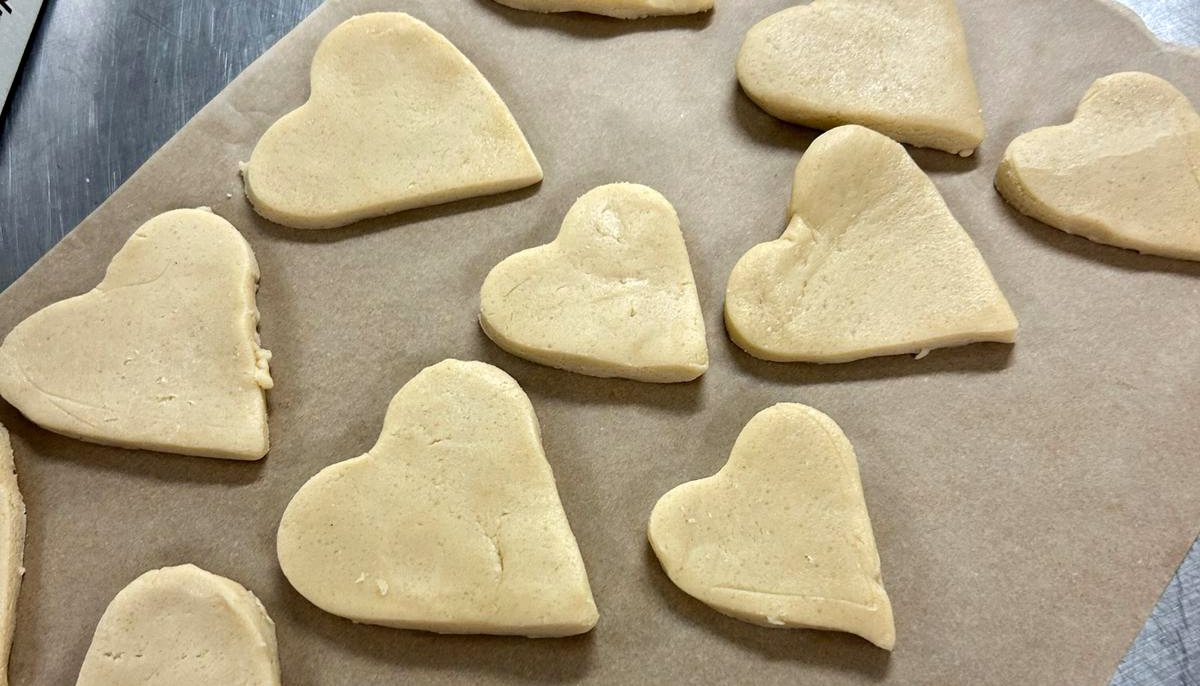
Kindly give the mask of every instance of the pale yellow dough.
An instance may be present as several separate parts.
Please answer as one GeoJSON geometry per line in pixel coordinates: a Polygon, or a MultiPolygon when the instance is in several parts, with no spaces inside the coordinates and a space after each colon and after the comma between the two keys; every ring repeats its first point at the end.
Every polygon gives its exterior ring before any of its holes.
{"type": "Polygon", "coordinates": [[[301,229],[329,228],[408,209],[512,190],[540,182],[543,172],[505,103],[475,66],[442,35],[407,14],[395,12],[357,16],[341,24],[324,38],[313,57],[310,101],[273,124],[260,139],[243,171],[246,193],[257,212],[271,221],[301,229]]]}
{"type": "Polygon", "coordinates": [[[7,668],[16,621],[17,603],[22,577],[24,573],[23,556],[26,526],[26,509],[18,487],[16,469],[8,433],[0,424],[0,686],[8,686],[7,668]]]}
{"type": "Polygon", "coordinates": [[[362,623],[446,633],[514,634],[535,637],[581,634],[593,628],[598,617],[581,556],[560,501],[551,469],[542,450],[538,423],[531,404],[517,383],[501,370],[483,363],[447,360],[426,369],[404,385],[391,401],[378,442],[365,455],[326,467],[303,486],[288,505],[278,529],[277,550],[282,571],[298,592],[323,610],[362,623]]]}
{"type": "Polygon", "coordinates": [[[748,31],[737,60],[737,75],[747,95],[767,112],[780,119],[824,130],[843,124],[861,124],[902,142],[968,156],[977,148],[985,133],[976,89],[969,66],[965,38],[953,0],[816,0],[769,16],[748,31]]]}
{"type": "Polygon", "coordinates": [[[88,293],[47,306],[16,326],[0,346],[0,394],[32,421],[49,430],[96,443],[201,456],[245,460],[260,459],[268,450],[267,414],[264,391],[273,385],[268,368],[269,352],[259,347],[255,295],[259,272],[252,249],[237,230],[225,220],[204,208],[170,211],[146,221],[114,257],[101,283],[88,293]]]}
{"type": "Polygon", "coordinates": [[[981,341],[1014,342],[1018,321],[970,237],[953,217],[936,188],[898,143],[859,126],[845,126],[827,132],[814,141],[796,168],[788,227],[779,239],[755,246],[737,262],[727,284],[725,318],[730,337],[751,355],[772,361],[846,362],[872,356],[911,353],[981,341]]]}
{"type": "Polygon", "coordinates": [[[1005,199],[1023,213],[1058,229],[1101,243],[1172,258],[1200,260],[1200,116],[1184,94],[1159,77],[1139,72],[1117,73],[1097,80],[1086,92],[1070,124],[1037,129],[1016,138],[1007,149],[996,176],[996,186],[1005,199]]]}
{"type": "Polygon", "coordinates": [[[146,572],[117,594],[100,619],[75,686],[281,686],[274,624],[257,598],[240,584],[189,564],[146,572]]]}
{"type": "Polygon", "coordinates": [[[649,541],[671,580],[687,593],[727,615],[766,627],[827,629],[854,633],[889,651],[896,643],[891,604],[882,584],[880,562],[864,498],[855,453],[839,426],[825,414],[801,404],[783,403],[759,412],[739,434],[727,463],[716,475],[676,487],[658,501],[649,519],[649,541]]]}
{"type": "Polygon", "coordinates": [[[635,19],[650,16],[691,14],[711,10],[713,6],[713,0],[495,0],[500,4],[519,9],[545,13],[560,12],[583,12],[625,19],[635,19]]]}
{"type": "Polygon", "coordinates": [[[678,382],[694,380],[708,369],[708,358],[704,323],[688,254],[675,210],[660,193],[641,185],[622,183],[598,187],[579,198],[566,215],[557,238],[551,243],[516,253],[491,270],[481,289],[481,326],[490,338],[510,353],[547,365],[595,376],[622,377],[651,382],[678,382]]]}

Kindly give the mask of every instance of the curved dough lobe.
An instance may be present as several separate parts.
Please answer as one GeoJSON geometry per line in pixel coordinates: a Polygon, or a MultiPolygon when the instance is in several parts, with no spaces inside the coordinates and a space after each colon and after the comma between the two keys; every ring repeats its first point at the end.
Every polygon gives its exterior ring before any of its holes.
{"type": "Polygon", "coordinates": [[[171,211],[150,219],[137,230],[114,257],[99,285],[88,293],[47,306],[17,325],[0,344],[0,394],[32,421],[49,430],[96,443],[190,455],[245,460],[260,459],[268,450],[267,412],[264,391],[273,385],[268,369],[269,352],[259,347],[255,294],[260,271],[251,248],[238,231],[225,220],[204,208],[171,211]]]}
{"type": "Polygon", "coordinates": [[[504,102],[474,65],[442,35],[407,14],[396,12],[360,15],[341,24],[325,37],[312,60],[310,101],[273,124],[260,139],[243,171],[246,193],[256,211],[271,221],[301,229],[329,228],[404,210],[521,188],[541,181],[543,173],[525,138],[504,102]]]}
{"type": "Polygon", "coordinates": [[[490,338],[508,352],[543,364],[594,376],[621,377],[653,382],[691,381],[706,372],[708,362],[705,329],[693,273],[676,212],[664,196],[645,186],[625,183],[597,187],[577,200],[565,218],[555,241],[512,255],[492,269],[481,288],[481,326],[490,338]]]}
{"type": "Polygon", "coordinates": [[[801,404],[783,403],[759,412],[739,434],[726,465],[716,475],[678,486],[659,499],[649,519],[648,537],[669,578],[682,590],[727,615],[766,627],[830,629],[855,633],[889,651],[894,646],[895,634],[891,605],[881,581],[880,563],[859,477],[857,459],[848,440],[837,425],[823,413],[801,404]]]}
{"type": "Polygon", "coordinates": [[[594,627],[598,617],[582,559],[561,504],[552,472],[541,447],[538,423],[528,399],[511,376],[485,363],[447,360],[419,372],[392,399],[378,442],[365,455],[329,466],[310,479],[290,501],[278,529],[277,550],[282,570],[296,590],[324,611],[364,623],[437,632],[559,636],[583,633],[594,627]]]}

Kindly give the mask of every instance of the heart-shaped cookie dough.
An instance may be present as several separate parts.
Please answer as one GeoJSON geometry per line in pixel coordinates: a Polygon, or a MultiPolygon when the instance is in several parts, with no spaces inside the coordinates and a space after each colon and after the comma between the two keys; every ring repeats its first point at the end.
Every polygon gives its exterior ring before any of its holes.
{"type": "Polygon", "coordinates": [[[1117,73],[1097,80],[1085,94],[1070,124],[1037,129],[1016,138],[1009,146],[996,174],[996,187],[1004,198],[1022,213],[1061,230],[1102,243],[1156,255],[1200,261],[1200,116],[1186,97],[1165,80],[1147,73],[1117,73]]]}
{"type": "Polygon", "coordinates": [[[260,271],[250,246],[233,226],[206,208],[169,211],[144,223],[115,255],[101,283],[89,293],[49,305],[14,327],[0,346],[0,395],[35,423],[52,431],[96,443],[209,457],[248,460],[260,459],[268,450],[267,412],[264,391],[273,385],[268,369],[269,352],[259,347],[255,294],[260,271]]]}
{"type": "Polygon", "coordinates": [[[512,255],[492,269],[481,288],[481,325],[488,336],[506,351],[532,361],[593,376],[627,378],[652,382],[690,382],[707,371],[708,362],[705,329],[693,274],[677,215],[668,201],[651,188],[621,182],[599,187],[579,198],[566,215],[555,241],[512,255]]]}
{"type": "Polygon", "coordinates": [[[341,24],[324,38],[313,57],[310,101],[273,124],[260,139],[243,171],[246,193],[257,212],[274,222],[302,229],[331,228],[408,209],[512,190],[540,182],[543,173],[525,138],[504,102],[475,66],[442,35],[405,13],[393,12],[357,16],[341,24]]]}
{"type": "Polygon", "coordinates": [[[14,459],[8,433],[0,424],[0,686],[8,686],[7,667],[15,626],[17,610],[17,600],[24,571],[23,558],[26,524],[26,510],[18,485],[14,459]]]}
{"type": "Polygon", "coordinates": [[[968,62],[965,38],[953,0],[817,0],[769,16],[748,31],[737,60],[737,76],[747,95],[767,112],[780,119],[824,130],[843,124],[862,124],[904,143],[970,156],[985,136],[978,97],[968,62]]]}
{"type": "Polygon", "coordinates": [[[757,413],[738,436],[726,465],[716,475],[675,487],[657,502],[649,519],[648,538],[666,573],[679,588],[722,613],[766,627],[827,629],[854,633],[889,651],[896,640],[891,604],[881,581],[880,563],[852,446],[835,422],[823,413],[801,404],[782,403],[757,413]]]}
{"type": "Polygon", "coordinates": [[[403,386],[391,401],[378,442],[365,455],[326,467],[303,486],[288,505],[279,527],[277,545],[281,569],[297,591],[325,611],[363,623],[438,632],[559,636],[583,633],[594,627],[598,616],[581,556],[561,504],[552,473],[541,446],[538,423],[531,404],[517,383],[501,370],[483,363],[447,360],[424,370],[403,386]]]}
{"type": "Polygon", "coordinates": [[[281,682],[274,624],[257,598],[240,584],[189,564],[145,572],[116,595],[100,619],[75,686],[279,686],[281,682]]]}
{"type": "Polygon", "coordinates": [[[518,9],[545,13],[566,12],[584,12],[618,18],[633,19],[651,16],[691,14],[711,10],[713,6],[713,0],[495,0],[500,4],[518,9]]]}
{"type": "Polygon", "coordinates": [[[735,265],[727,286],[725,317],[731,339],[752,355],[772,361],[845,362],[873,356],[908,353],[981,341],[1014,342],[1018,322],[977,248],[950,212],[934,185],[896,142],[859,126],[845,126],[827,132],[814,141],[796,168],[788,227],[779,239],[753,247],[735,265]]]}

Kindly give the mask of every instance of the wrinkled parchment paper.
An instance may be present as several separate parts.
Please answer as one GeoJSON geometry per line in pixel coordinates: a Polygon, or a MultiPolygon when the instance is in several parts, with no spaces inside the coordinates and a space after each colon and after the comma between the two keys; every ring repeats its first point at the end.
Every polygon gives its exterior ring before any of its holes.
{"type": "Polygon", "coordinates": [[[473,683],[844,684],[1103,684],[1200,527],[1200,264],[1154,258],[1087,242],[1015,215],[992,189],[992,173],[1008,140],[1035,126],[1066,121],[1093,78],[1135,68],[1161,74],[1200,103],[1200,57],[1160,46],[1125,12],[1095,0],[959,0],[989,133],[976,157],[964,160],[938,152],[914,151],[982,251],[1021,320],[1020,343],[936,351],[927,358],[893,357],[832,366],[770,364],[749,358],[729,342],[722,327],[722,291],[732,265],[746,249],[783,231],[791,171],[815,132],[773,120],[740,94],[732,68],[743,31],[793,0],[722,0],[713,16],[624,22],[582,15],[544,16],[505,9],[487,0],[336,0],[322,8],[242,74],[75,231],[0,297],[0,332],[47,304],[95,286],[112,255],[142,221],[171,208],[209,205],[245,233],[261,262],[262,335],[278,386],[270,393],[272,450],[262,463],[244,464],[103,448],[43,432],[0,402],[0,418],[11,430],[29,515],[26,566],[12,670],[15,685],[72,684],[96,623],[113,594],[146,569],[190,561],[239,581],[259,595],[276,621],[285,682],[292,686],[473,683]],[[442,636],[352,624],[314,608],[288,586],[275,561],[275,525],[292,494],[322,466],[358,455],[373,444],[391,395],[421,368],[447,357],[486,360],[510,372],[530,395],[543,427],[545,447],[592,580],[602,619],[591,635],[562,640],[442,636]],[[407,213],[334,231],[306,234],[259,220],[245,202],[236,168],[271,121],[305,101],[310,57],[323,34],[352,14],[381,9],[407,10],[442,32],[473,60],[509,104],[545,168],[546,181],[533,189],[407,213]],[[832,415],[856,446],[899,635],[894,656],[846,634],[762,629],[721,616],[674,588],[644,541],[645,520],[658,497],[678,483],[711,474],[722,465],[739,430],[755,412],[777,401],[803,401],[832,415]],[[713,367],[699,382],[672,387],[588,378],[523,362],[490,345],[476,323],[478,289],[488,269],[510,253],[551,240],[573,199],[598,184],[625,180],[651,185],[672,201],[681,216],[707,320],[713,367]]]}

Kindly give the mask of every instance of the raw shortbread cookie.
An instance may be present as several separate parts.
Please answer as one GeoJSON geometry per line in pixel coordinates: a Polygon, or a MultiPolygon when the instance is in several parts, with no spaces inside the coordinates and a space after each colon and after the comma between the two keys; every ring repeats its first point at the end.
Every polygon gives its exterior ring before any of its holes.
{"type": "Polygon", "coordinates": [[[257,212],[269,220],[292,227],[308,229],[330,228],[398,211],[521,188],[541,181],[543,173],[525,138],[504,102],[474,65],[443,36],[407,14],[394,12],[362,15],[342,23],[323,39],[313,59],[309,102],[275,122],[260,139],[243,171],[246,193],[257,212]]]}
{"type": "Polygon", "coordinates": [[[273,385],[268,369],[269,352],[259,347],[255,294],[259,273],[253,252],[237,229],[205,208],[169,211],[144,223],[114,257],[101,283],[89,293],[50,305],[17,325],[0,346],[0,394],[32,421],[49,430],[96,443],[210,457],[255,461],[268,451],[268,429],[264,391],[273,385]]]}
{"type": "Polygon", "coordinates": [[[189,564],[146,572],[118,593],[101,617],[82,666],[76,686],[279,686],[281,682],[274,624],[257,598],[240,584],[189,564]]]}
{"type": "Polygon", "coordinates": [[[856,456],[841,429],[825,414],[801,404],[783,403],[759,412],[739,434],[727,464],[714,476],[680,485],[663,496],[653,509],[648,526],[649,541],[669,577],[682,590],[728,616],[767,627],[827,629],[854,633],[889,651],[896,642],[892,608],[881,581],[880,563],[860,481],[856,456]]]}
{"type": "Polygon", "coordinates": [[[615,376],[653,382],[687,382],[703,374],[709,366],[705,330],[692,269],[675,210],[660,193],[641,185],[622,183],[597,187],[577,200],[566,216],[555,241],[512,255],[490,271],[481,290],[481,326],[490,338],[510,353],[547,365],[595,376],[615,376]]]}
{"type": "Polygon", "coordinates": [[[495,0],[499,3],[517,9],[548,13],[553,12],[583,12],[627,19],[643,18],[649,16],[690,14],[712,10],[714,0],[495,0]]]}
{"type": "Polygon", "coordinates": [[[779,239],[753,247],[736,263],[727,286],[725,314],[727,328],[733,341],[755,357],[776,361],[845,362],[873,356],[912,353],[981,341],[1014,342],[1017,320],[971,238],[953,217],[934,185],[896,142],[859,126],[844,126],[825,133],[812,143],[796,168],[788,227],[779,239]]]}
{"type": "Polygon", "coordinates": [[[1114,74],[1097,80],[1086,92],[1071,124],[1033,130],[1015,139],[1008,148],[996,176],[996,187],[1008,202],[1024,213],[1056,228],[1102,243],[1167,257],[1200,260],[1200,116],[1184,95],[1166,81],[1150,74],[1131,72],[1114,74]]]}
{"type": "Polygon", "coordinates": [[[26,524],[26,509],[18,487],[12,449],[7,431],[0,424],[0,686],[8,686],[7,668],[16,621],[17,603],[22,577],[24,573],[23,558],[26,524]]]}
{"type": "Polygon", "coordinates": [[[849,123],[865,125],[904,143],[968,156],[985,137],[978,98],[968,62],[965,38],[953,0],[815,0],[809,4],[789,8],[766,18],[748,31],[737,60],[737,77],[748,96],[767,112],[781,119],[822,130],[849,123]]]}
{"type": "Polygon", "coordinates": [[[325,611],[363,623],[438,632],[559,636],[583,633],[595,626],[598,615],[579,550],[560,501],[551,469],[543,453],[537,420],[529,400],[511,376],[485,363],[447,360],[426,369],[403,386],[391,402],[378,443],[363,456],[329,466],[308,481],[289,503],[278,529],[277,552],[284,575],[301,594],[325,611]]]}

